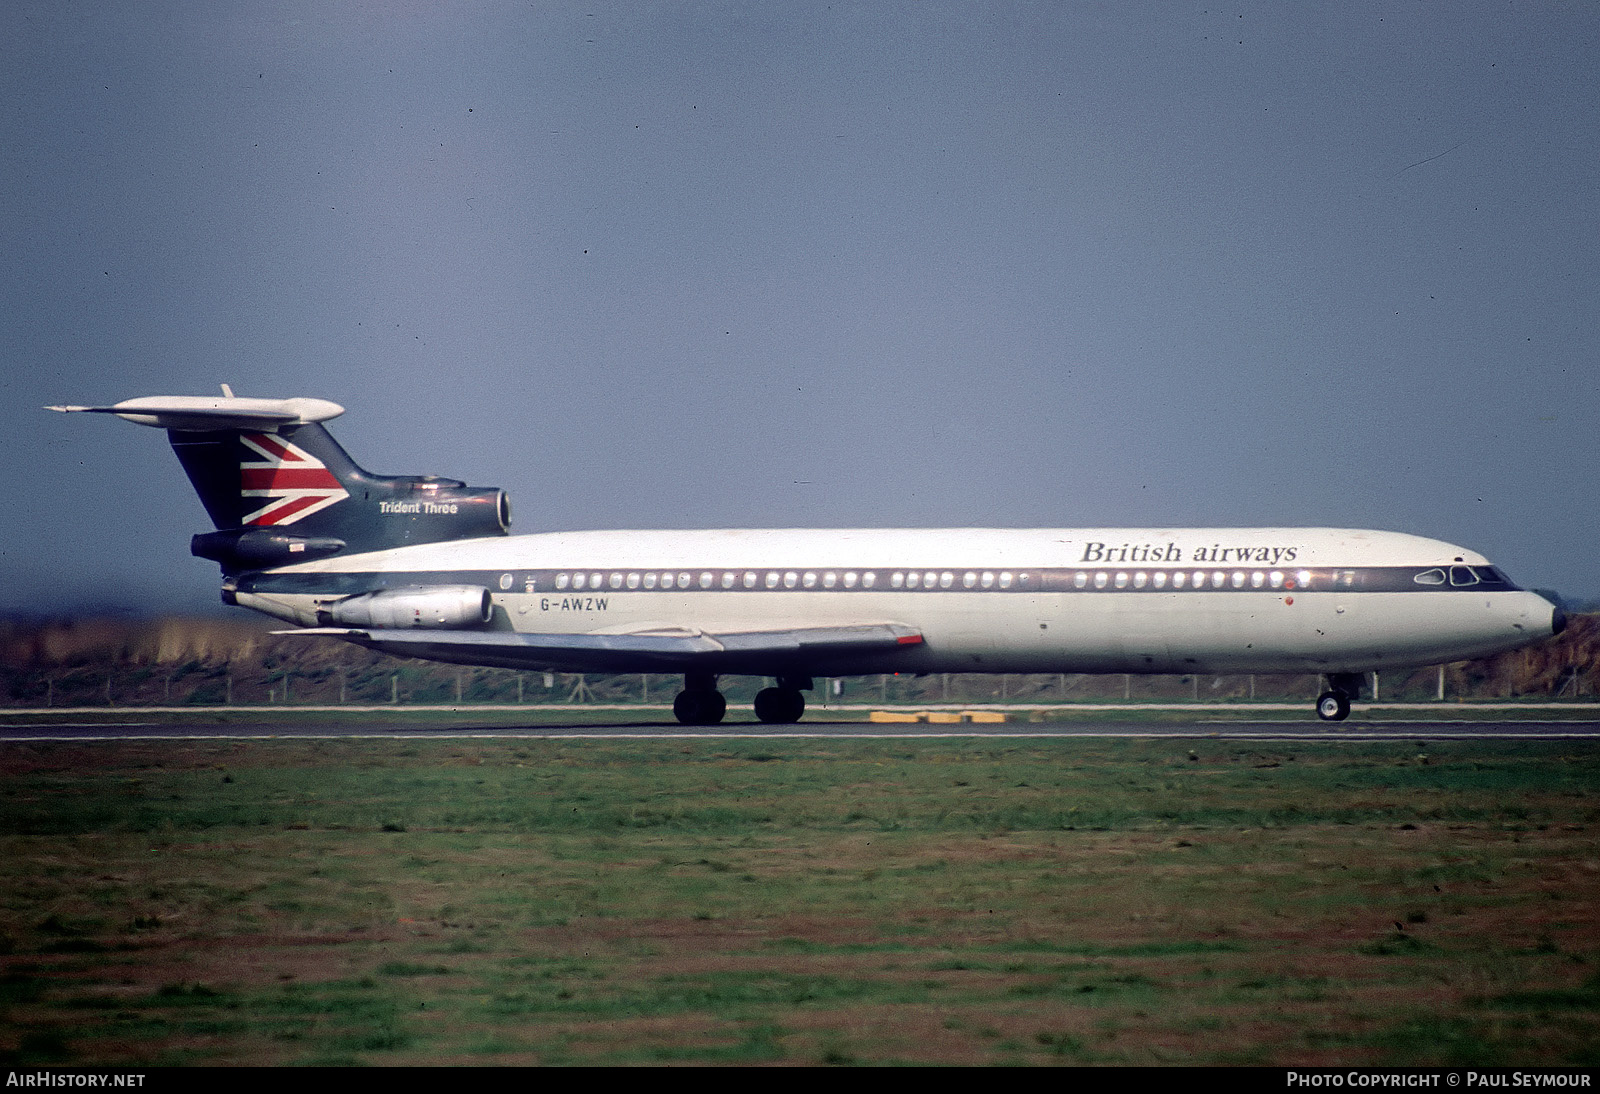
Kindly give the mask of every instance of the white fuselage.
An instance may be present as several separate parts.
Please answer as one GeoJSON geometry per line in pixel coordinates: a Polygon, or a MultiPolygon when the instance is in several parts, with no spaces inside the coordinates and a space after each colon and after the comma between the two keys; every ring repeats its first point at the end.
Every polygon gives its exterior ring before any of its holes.
{"type": "Polygon", "coordinates": [[[304,563],[241,577],[234,602],[304,625],[315,625],[320,606],[375,589],[481,585],[491,592],[494,613],[483,629],[545,634],[717,633],[884,623],[905,624],[923,637],[915,648],[837,658],[811,666],[819,676],[874,672],[1352,672],[1466,660],[1526,644],[1559,630],[1559,612],[1546,598],[1508,584],[1483,556],[1446,543],[1397,533],[1334,529],[1283,529],[834,530],[597,531],[483,538],[400,548],[304,563]]]}

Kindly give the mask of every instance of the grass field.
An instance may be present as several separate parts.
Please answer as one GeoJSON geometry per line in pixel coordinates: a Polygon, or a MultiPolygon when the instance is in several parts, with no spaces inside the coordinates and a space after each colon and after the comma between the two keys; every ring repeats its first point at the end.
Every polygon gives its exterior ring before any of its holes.
{"type": "Polygon", "coordinates": [[[1600,1061],[1600,748],[1587,742],[1277,743],[1122,741],[595,741],[424,740],[66,743],[0,745],[0,1054],[7,1064],[1047,1063],[1594,1064],[1600,1061]]]}

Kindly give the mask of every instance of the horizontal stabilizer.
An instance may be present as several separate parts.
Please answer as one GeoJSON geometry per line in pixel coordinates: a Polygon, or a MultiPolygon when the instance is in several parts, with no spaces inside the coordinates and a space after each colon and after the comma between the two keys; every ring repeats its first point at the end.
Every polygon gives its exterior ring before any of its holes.
{"type": "Polygon", "coordinates": [[[279,428],[329,420],[343,414],[345,408],[328,400],[301,397],[284,399],[252,398],[221,396],[151,396],[128,399],[111,406],[51,406],[46,409],[62,412],[107,413],[137,424],[180,431],[262,430],[273,431],[279,428]]]}
{"type": "Polygon", "coordinates": [[[781,630],[720,633],[678,631],[617,634],[521,633],[514,632],[322,627],[273,632],[279,634],[336,637],[390,653],[456,663],[521,668],[568,668],[572,671],[710,671],[751,671],[804,663],[843,653],[888,652],[922,643],[922,634],[906,625],[889,623],[795,628],[781,630]]]}

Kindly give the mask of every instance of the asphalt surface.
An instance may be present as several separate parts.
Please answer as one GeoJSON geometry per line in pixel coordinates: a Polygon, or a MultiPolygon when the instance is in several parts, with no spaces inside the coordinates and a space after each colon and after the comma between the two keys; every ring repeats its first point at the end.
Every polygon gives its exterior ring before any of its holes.
{"type": "Polygon", "coordinates": [[[176,724],[142,720],[132,711],[125,720],[63,720],[47,724],[13,721],[0,714],[0,742],[143,740],[436,738],[708,740],[725,739],[1016,739],[1095,738],[1336,741],[1474,739],[1600,739],[1600,720],[1443,721],[1351,719],[1343,723],[1216,720],[1201,720],[1147,724],[1107,721],[941,725],[856,722],[809,722],[779,726],[731,721],[718,726],[686,727],[672,721],[622,720],[609,724],[542,722],[525,726],[455,724],[436,725],[320,723],[314,718],[291,724],[282,721],[176,724]]]}

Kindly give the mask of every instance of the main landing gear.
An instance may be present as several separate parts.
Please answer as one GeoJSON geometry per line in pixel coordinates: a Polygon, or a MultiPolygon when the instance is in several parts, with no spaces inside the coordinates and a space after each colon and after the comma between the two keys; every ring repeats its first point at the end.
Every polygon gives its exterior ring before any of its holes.
{"type": "Polygon", "coordinates": [[[1320,695],[1317,702],[1317,714],[1323,721],[1342,721],[1348,717],[1352,700],[1360,697],[1364,675],[1356,673],[1337,673],[1328,675],[1329,688],[1320,695]]]}
{"type": "Polygon", "coordinates": [[[716,676],[708,673],[686,673],[685,678],[685,688],[674,698],[673,713],[681,725],[716,725],[723,720],[726,710],[726,700],[716,688],[716,676]]]}
{"type": "Polygon", "coordinates": [[[808,677],[778,677],[777,686],[762,689],[754,699],[754,711],[761,722],[771,724],[791,724],[799,721],[805,711],[805,701],[802,691],[813,687],[813,680],[808,677]]]}
{"type": "MultiPolygon", "coordinates": [[[[716,688],[717,676],[707,673],[686,673],[684,689],[676,696],[673,705],[674,716],[683,725],[713,725],[721,723],[726,713],[726,699],[716,688]]],[[[755,696],[754,709],[759,721],[769,724],[791,724],[799,721],[805,710],[805,700],[802,691],[813,687],[811,677],[777,677],[777,686],[763,689],[755,696]]]]}

